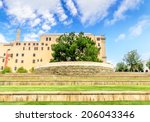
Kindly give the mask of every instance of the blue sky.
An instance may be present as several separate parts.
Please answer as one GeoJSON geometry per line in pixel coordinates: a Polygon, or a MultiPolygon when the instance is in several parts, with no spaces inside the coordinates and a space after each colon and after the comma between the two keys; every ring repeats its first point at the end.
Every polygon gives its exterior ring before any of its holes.
{"type": "Polygon", "coordinates": [[[14,40],[16,35],[16,31],[18,27],[22,29],[21,41],[32,41],[39,40],[39,36],[44,33],[52,33],[77,32],[85,32],[92,33],[96,35],[106,35],[107,60],[114,64],[122,60],[124,54],[132,50],[136,49],[144,60],[150,59],[150,8],[150,0],[31,0],[0,0],[0,42],[9,42],[14,40]]]}

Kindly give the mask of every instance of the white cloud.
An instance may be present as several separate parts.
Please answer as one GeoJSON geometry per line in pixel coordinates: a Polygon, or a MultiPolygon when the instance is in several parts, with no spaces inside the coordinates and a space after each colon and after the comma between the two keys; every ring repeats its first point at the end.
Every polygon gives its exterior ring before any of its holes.
{"type": "Polygon", "coordinates": [[[142,18],[136,23],[136,24],[129,29],[130,32],[132,36],[140,36],[146,28],[150,27],[150,17],[146,17],[146,16],[142,18]]]}
{"type": "Polygon", "coordinates": [[[109,25],[113,24],[118,21],[125,18],[125,15],[124,14],[129,10],[131,10],[137,8],[140,3],[142,3],[143,0],[123,0],[121,4],[118,9],[114,12],[113,19],[109,21],[107,21],[107,24],[111,24],[109,25]]]}
{"type": "Polygon", "coordinates": [[[3,4],[1,0],[0,1],[0,8],[2,8],[3,4]]]}
{"type": "Polygon", "coordinates": [[[35,27],[35,26],[39,25],[40,27],[45,26],[45,22],[51,27],[56,25],[57,23],[55,18],[54,15],[58,16],[59,20],[60,21],[62,22],[66,20],[68,17],[65,13],[64,9],[63,8],[60,0],[44,0],[44,2],[40,0],[31,0],[33,1],[25,0],[15,0],[15,2],[11,0],[5,0],[5,4],[7,7],[6,11],[8,15],[9,15],[19,22],[21,24],[27,24],[31,26],[31,27],[35,27]]]}
{"type": "Polygon", "coordinates": [[[115,41],[117,42],[125,39],[126,38],[126,34],[123,33],[121,34],[117,37],[115,41]]]}
{"type": "Polygon", "coordinates": [[[71,25],[73,22],[73,20],[68,20],[70,21],[66,21],[65,20],[64,25],[71,25]]]}
{"type": "Polygon", "coordinates": [[[77,5],[79,9],[81,15],[80,16],[81,21],[83,24],[87,24],[91,25],[103,19],[108,15],[108,11],[111,6],[117,1],[115,0],[87,0],[89,1],[85,0],[76,0],[77,5]]]}
{"type": "Polygon", "coordinates": [[[0,33],[0,43],[7,43],[7,42],[4,36],[0,33]]]}
{"type": "Polygon", "coordinates": [[[41,19],[37,18],[35,20],[31,21],[30,25],[32,26],[30,27],[34,27],[38,25],[39,23],[40,25],[41,19]]]}
{"type": "Polygon", "coordinates": [[[73,16],[77,15],[78,11],[77,13],[77,8],[75,6],[74,2],[71,0],[66,0],[66,4],[69,11],[70,11],[73,16]]]}
{"type": "Polygon", "coordinates": [[[58,16],[60,21],[65,21],[68,17],[65,13],[63,8],[62,7],[60,3],[57,5],[56,14],[57,12],[58,16]]]}
{"type": "Polygon", "coordinates": [[[47,25],[49,24],[44,24],[42,27],[43,30],[47,31],[51,29],[51,26],[47,25]]]}
{"type": "Polygon", "coordinates": [[[39,38],[38,34],[32,33],[28,34],[26,34],[24,35],[24,39],[22,40],[27,41],[37,41],[37,38],[39,38]]]}

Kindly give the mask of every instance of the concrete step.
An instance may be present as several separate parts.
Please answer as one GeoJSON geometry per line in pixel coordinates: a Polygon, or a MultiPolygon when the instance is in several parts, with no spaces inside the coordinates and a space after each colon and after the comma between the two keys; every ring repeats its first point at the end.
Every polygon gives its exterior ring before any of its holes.
{"type": "Polygon", "coordinates": [[[7,101],[26,101],[149,101],[150,99],[150,91],[60,91],[62,92],[58,91],[44,92],[39,91],[33,92],[25,92],[21,91],[23,92],[0,92],[0,101],[6,102],[7,101]]]}
{"type": "Polygon", "coordinates": [[[31,86],[37,85],[36,86],[40,85],[38,86],[53,86],[51,85],[56,86],[56,85],[58,86],[63,85],[67,86],[68,84],[68,86],[81,85],[83,86],[86,85],[84,86],[89,85],[87,86],[92,85],[92,86],[97,85],[150,85],[150,80],[145,80],[141,81],[135,80],[137,81],[133,81],[129,80],[131,81],[2,81],[0,82],[0,86],[20,86],[24,85],[31,86]]]}

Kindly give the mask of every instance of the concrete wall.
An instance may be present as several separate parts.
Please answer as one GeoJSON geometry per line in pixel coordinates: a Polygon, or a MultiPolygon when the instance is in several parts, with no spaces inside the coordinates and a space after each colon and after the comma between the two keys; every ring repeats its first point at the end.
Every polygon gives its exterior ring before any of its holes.
{"type": "Polygon", "coordinates": [[[146,101],[150,100],[150,92],[132,91],[93,91],[75,92],[71,91],[73,92],[31,92],[33,93],[27,92],[0,92],[0,101],[137,101],[146,101]]]}

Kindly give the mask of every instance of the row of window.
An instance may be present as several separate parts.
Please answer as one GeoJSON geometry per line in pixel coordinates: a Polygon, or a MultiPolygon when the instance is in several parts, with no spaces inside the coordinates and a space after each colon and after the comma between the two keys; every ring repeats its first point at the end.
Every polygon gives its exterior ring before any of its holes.
{"type": "MultiPolygon", "coordinates": [[[[23,43],[24,46],[31,46],[29,45],[33,44],[33,46],[37,46],[41,44],[39,43],[23,43]]],[[[42,46],[45,46],[43,45],[48,46],[47,42],[45,45],[45,43],[41,43],[42,46]]],[[[20,47],[21,43],[16,43],[16,47],[17,46],[19,45],[20,47]]]]}
{"type": "Polygon", "coordinates": [[[48,37],[47,36],[46,41],[51,41],[51,39],[52,38],[48,37]]]}
{"type": "MultiPolygon", "coordinates": [[[[23,52],[21,55],[23,58],[25,56],[23,52]]],[[[16,53],[16,57],[20,56],[18,55],[20,54],[16,53]]],[[[37,54],[33,53],[33,57],[37,56],[35,55],[37,54]]],[[[13,57],[13,54],[11,54],[11,57],[13,57]]],[[[5,59],[3,59],[2,61],[3,63],[5,59]]],[[[5,52],[4,55],[5,57],[5,52]]]]}
{"type": "MultiPolygon", "coordinates": [[[[40,62],[44,61],[41,59],[34,60],[36,59],[32,60],[32,63],[40,62]]],[[[18,63],[18,59],[17,60],[16,58],[15,63],[18,63]]],[[[21,60],[21,63],[24,63],[24,60],[21,60]]]]}
{"type": "MultiPolygon", "coordinates": [[[[41,62],[44,60],[40,59],[35,60],[35,58],[32,62],[32,63],[41,62]]],[[[18,59],[17,60],[16,58],[15,63],[18,63],[18,59]]],[[[24,63],[24,60],[21,60],[21,63],[24,63]]],[[[35,55],[37,54],[33,54],[33,57],[37,56],[35,55]]],[[[5,59],[3,59],[2,62],[5,62],[5,59]]]]}
{"type": "Polygon", "coordinates": [[[97,41],[104,40],[105,40],[105,37],[97,37],[97,41]]]}
{"type": "MultiPolygon", "coordinates": [[[[26,49],[31,50],[31,47],[25,48],[24,46],[23,49],[24,51],[26,49]]],[[[39,50],[39,47],[34,47],[34,50],[39,50]]],[[[44,50],[44,47],[41,47],[41,50],[44,50]]],[[[47,50],[50,50],[50,47],[47,47],[47,50]]]]}

